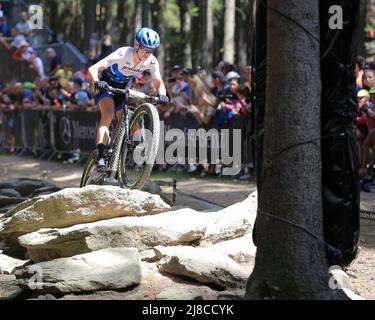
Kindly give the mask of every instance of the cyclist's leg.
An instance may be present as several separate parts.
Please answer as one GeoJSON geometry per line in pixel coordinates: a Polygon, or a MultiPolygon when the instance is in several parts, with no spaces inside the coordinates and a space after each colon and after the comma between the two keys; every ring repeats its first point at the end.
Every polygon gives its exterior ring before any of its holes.
{"type": "Polygon", "coordinates": [[[112,98],[106,97],[99,102],[99,106],[101,113],[101,121],[100,121],[98,130],[97,135],[97,144],[105,144],[108,142],[109,134],[109,128],[113,119],[114,113],[114,103],[112,98]]]}
{"type": "Polygon", "coordinates": [[[108,96],[102,99],[101,99],[99,103],[99,107],[101,111],[101,120],[98,128],[97,137],[97,149],[98,153],[97,160],[97,164],[96,162],[98,168],[105,168],[105,155],[104,155],[106,147],[109,137],[109,128],[111,124],[114,114],[114,105],[113,98],[108,96]]]}
{"type": "Polygon", "coordinates": [[[117,121],[119,121],[121,118],[122,120],[123,112],[123,102],[124,96],[119,94],[115,94],[114,97],[113,102],[114,100],[114,108],[116,116],[117,121]]]}

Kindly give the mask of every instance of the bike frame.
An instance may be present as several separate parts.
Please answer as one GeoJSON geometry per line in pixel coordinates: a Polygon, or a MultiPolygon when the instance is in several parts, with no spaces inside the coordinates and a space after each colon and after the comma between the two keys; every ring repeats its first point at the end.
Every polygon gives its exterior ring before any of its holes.
{"type": "Polygon", "coordinates": [[[107,171],[106,183],[118,185],[118,184],[122,185],[124,183],[119,179],[115,179],[116,174],[118,170],[119,158],[120,158],[121,150],[124,141],[127,143],[130,137],[129,129],[130,125],[130,118],[129,111],[130,107],[127,102],[127,98],[126,96],[122,104],[123,115],[118,121],[113,135],[113,139],[110,143],[108,147],[108,153],[107,158],[109,158],[109,163],[107,171]]]}
{"type": "MultiPolygon", "coordinates": [[[[158,103],[160,99],[129,89],[123,90],[109,87],[110,91],[124,94],[124,98],[122,104],[123,116],[119,119],[113,135],[113,141],[110,141],[107,147],[107,161],[109,160],[106,171],[98,174],[94,180],[96,180],[104,175],[104,184],[109,185],[113,185],[123,187],[123,183],[122,179],[116,179],[116,174],[118,170],[119,160],[121,155],[121,151],[124,141],[128,146],[130,139],[130,129],[131,113],[137,109],[136,104],[135,106],[128,104],[129,97],[142,100],[148,100],[153,103],[158,103]]],[[[141,122],[142,138],[144,133],[144,123],[142,118],[141,122]]]]}

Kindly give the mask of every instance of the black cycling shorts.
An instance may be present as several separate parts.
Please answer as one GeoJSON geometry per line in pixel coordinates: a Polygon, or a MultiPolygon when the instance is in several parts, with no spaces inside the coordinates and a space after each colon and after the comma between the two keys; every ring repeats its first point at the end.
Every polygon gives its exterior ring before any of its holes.
{"type": "MultiPolygon", "coordinates": [[[[109,92],[106,90],[100,90],[97,94],[95,100],[97,105],[105,98],[109,98],[113,100],[115,108],[115,112],[122,110],[122,107],[124,99],[124,95],[122,94],[115,93],[109,92]]],[[[127,86],[129,81],[121,83],[116,82],[111,79],[107,74],[108,73],[104,72],[103,73],[100,78],[100,81],[104,81],[108,83],[109,86],[120,89],[126,89],[127,86]]]]}

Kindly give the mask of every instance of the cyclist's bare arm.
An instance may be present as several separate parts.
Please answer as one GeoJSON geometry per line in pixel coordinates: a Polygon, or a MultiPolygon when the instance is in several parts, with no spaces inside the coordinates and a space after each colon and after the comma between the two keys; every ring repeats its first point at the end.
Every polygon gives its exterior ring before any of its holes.
{"type": "Polygon", "coordinates": [[[163,81],[164,80],[156,79],[155,78],[154,83],[159,95],[167,96],[166,95],[167,93],[166,88],[163,81]]]}
{"type": "Polygon", "coordinates": [[[91,82],[95,82],[99,81],[99,73],[106,69],[108,66],[108,65],[107,61],[103,60],[102,60],[90,67],[88,71],[91,82]]]}

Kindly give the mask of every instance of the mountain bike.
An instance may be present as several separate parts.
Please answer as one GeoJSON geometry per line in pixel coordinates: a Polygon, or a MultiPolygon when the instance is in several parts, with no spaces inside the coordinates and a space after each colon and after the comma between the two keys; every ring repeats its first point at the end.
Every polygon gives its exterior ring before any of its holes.
{"type": "Polygon", "coordinates": [[[154,104],[160,104],[159,97],[150,96],[138,91],[130,89],[119,89],[108,86],[107,91],[124,95],[122,106],[123,112],[122,118],[117,120],[117,124],[115,129],[108,139],[105,153],[106,169],[98,171],[95,165],[97,154],[96,150],[91,153],[86,163],[81,180],[80,187],[91,185],[112,185],[134,189],[142,189],[145,183],[148,179],[152,171],[158,151],[160,131],[160,121],[158,113],[154,104]]]}

